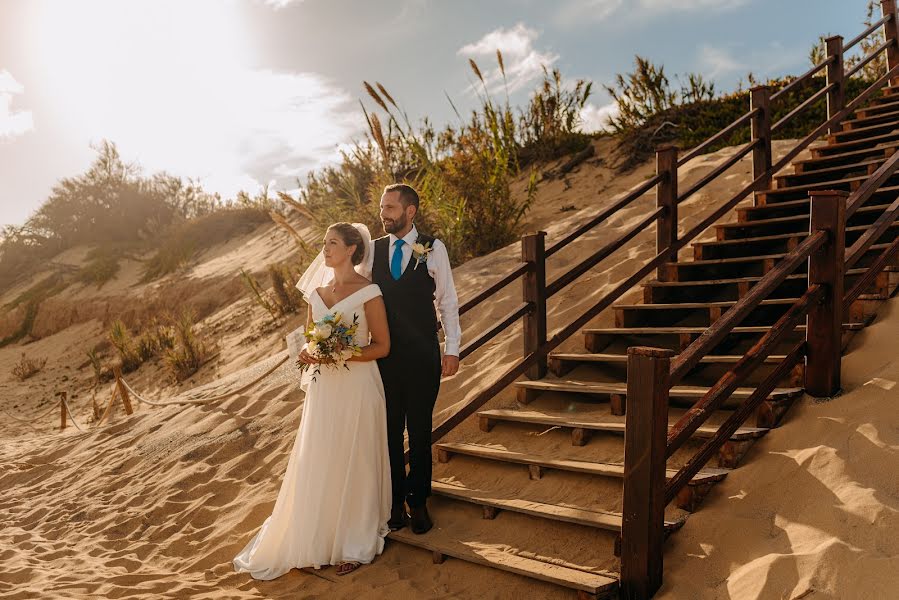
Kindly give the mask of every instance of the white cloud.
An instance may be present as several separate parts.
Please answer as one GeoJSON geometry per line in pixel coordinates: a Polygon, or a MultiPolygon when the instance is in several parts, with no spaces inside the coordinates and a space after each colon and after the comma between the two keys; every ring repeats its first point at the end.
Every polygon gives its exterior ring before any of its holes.
{"type": "MultiPolygon", "coordinates": [[[[560,58],[556,53],[539,51],[534,48],[534,42],[540,36],[537,31],[527,27],[521,22],[508,29],[500,28],[488,33],[476,42],[464,46],[457,51],[459,55],[471,58],[487,58],[492,64],[496,63],[496,54],[498,49],[502,54],[510,94],[542,76],[542,66],[549,68],[560,58]]],[[[493,91],[501,88],[503,84],[503,77],[498,64],[495,68],[485,69],[482,63],[478,65],[483,74],[489,90],[493,91]]]]}
{"type": "Polygon", "coordinates": [[[627,17],[645,19],[655,18],[666,15],[672,12],[682,12],[709,11],[719,12],[729,10],[745,4],[750,0],[636,0],[626,3],[622,0],[569,0],[560,6],[555,20],[562,25],[572,26],[603,21],[625,8],[629,9],[627,17]]]}
{"type": "Polygon", "coordinates": [[[284,8],[290,4],[297,2],[301,2],[304,0],[262,0],[265,4],[272,7],[277,10],[284,8]]]}
{"type": "Polygon", "coordinates": [[[575,25],[585,22],[597,22],[602,21],[618,11],[624,4],[624,0],[570,0],[560,6],[557,14],[556,21],[564,25],[575,25]]]}
{"type": "Polygon", "coordinates": [[[294,179],[337,158],[336,145],[359,133],[363,122],[351,95],[317,73],[287,72],[252,67],[254,48],[241,21],[240,7],[233,3],[157,1],[136,12],[119,2],[86,1],[56,5],[40,18],[48,39],[52,39],[35,58],[46,77],[44,85],[56,102],[65,130],[57,134],[84,146],[104,138],[115,142],[125,160],[136,160],[148,171],[164,170],[177,176],[198,177],[206,188],[231,198],[240,189],[252,192],[275,179],[274,189],[296,186],[294,179]]]}
{"type": "Polygon", "coordinates": [[[736,60],[726,49],[716,47],[708,45],[702,45],[699,50],[699,61],[701,70],[704,75],[711,78],[724,74],[744,69],[745,65],[736,60]]]}
{"type": "Polygon", "coordinates": [[[12,110],[13,96],[22,94],[25,88],[6,70],[1,70],[0,75],[0,141],[18,137],[33,129],[33,119],[31,111],[12,110]]]}
{"type": "Polygon", "coordinates": [[[609,119],[618,115],[618,105],[614,102],[601,106],[589,102],[581,109],[580,116],[582,123],[581,130],[587,132],[595,132],[609,129],[609,119]]]}
{"type": "Polygon", "coordinates": [[[748,3],[749,0],[639,0],[639,3],[643,8],[657,10],[663,10],[667,9],[684,11],[707,10],[721,11],[735,8],[748,3]]]}

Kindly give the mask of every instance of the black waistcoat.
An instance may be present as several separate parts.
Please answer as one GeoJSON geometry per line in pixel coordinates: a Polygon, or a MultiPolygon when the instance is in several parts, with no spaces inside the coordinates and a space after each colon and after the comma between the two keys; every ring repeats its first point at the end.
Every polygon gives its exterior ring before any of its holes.
{"type": "MultiPolygon", "coordinates": [[[[391,342],[391,355],[429,350],[437,341],[438,323],[434,301],[436,285],[427,268],[427,259],[422,260],[416,269],[416,259],[412,257],[399,280],[394,279],[390,271],[389,256],[390,237],[386,236],[375,240],[372,281],[379,285],[384,298],[387,313],[391,342]]],[[[435,238],[419,234],[418,243],[433,245],[435,238]]]]}

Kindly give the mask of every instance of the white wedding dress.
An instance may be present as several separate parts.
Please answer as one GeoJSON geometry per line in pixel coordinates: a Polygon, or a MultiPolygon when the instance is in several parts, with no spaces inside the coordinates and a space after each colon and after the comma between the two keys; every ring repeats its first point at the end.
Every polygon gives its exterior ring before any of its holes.
{"type": "MultiPolygon", "coordinates": [[[[301,421],[274,509],[255,536],[233,560],[235,571],[250,573],[254,579],[268,580],[276,578],[292,569],[336,564],[341,561],[371,562],[383,550],[392,497],[386,433],[386,409],[383,385],[376,361],[354,362],[346,363],[350,370],[322,366],[314,382],[309,383],[302,412],[301,421]]],[[[350,320],[355,312],[359,320],[357,339],[363,347],[370,338],[364,308],[365,302],[381,295],[380,287],[371,283],[328,308],[316,291],[309,297],[315,322],[329,313],[341,312],[350,320]]]]}

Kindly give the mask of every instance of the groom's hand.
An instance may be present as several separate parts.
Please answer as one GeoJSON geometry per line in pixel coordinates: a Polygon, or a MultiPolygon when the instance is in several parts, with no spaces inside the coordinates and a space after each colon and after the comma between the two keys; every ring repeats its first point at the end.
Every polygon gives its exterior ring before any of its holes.
{"type": "Polygon", "coordinates": [[[442,360],[442,376],[445,377],[453,376],[458,372],[460,361],[459,356],[445,355],[442,360]]]}

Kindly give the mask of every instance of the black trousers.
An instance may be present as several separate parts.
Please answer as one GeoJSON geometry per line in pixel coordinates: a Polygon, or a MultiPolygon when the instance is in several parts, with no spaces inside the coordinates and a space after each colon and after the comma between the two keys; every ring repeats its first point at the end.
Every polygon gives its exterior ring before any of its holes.
{"type": "Polygon", "coordinates": [[[402,340],[391,340],[391,354],[378,362],[385,390],[386,401],[388,449],[391,471],[393,507],[401,506],[404,500],[412,507],[422,507],[431,492],[432,459],[431,448],[432,416],[439,389],[442,368],[439,345],[435,335],[433,343],[404,344],[402,340]],[[408,430],[410,458],[408,475],[406,471],[404,456],[404,430],[408,430]]]}

